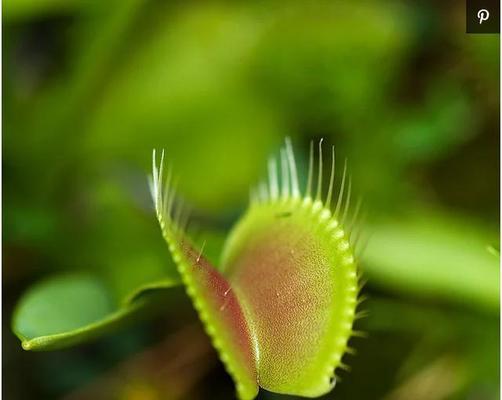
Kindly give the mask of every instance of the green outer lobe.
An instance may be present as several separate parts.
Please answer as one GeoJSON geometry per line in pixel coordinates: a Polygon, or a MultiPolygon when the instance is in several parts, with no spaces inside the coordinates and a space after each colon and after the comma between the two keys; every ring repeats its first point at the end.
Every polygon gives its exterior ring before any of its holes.
{"type": "Polygon", "coordinates": [[[163,233],[187,291],[196,309],[203,324],[228,372],[235,381],[238,397],[243,400],[252,399],[258,394],[258,388],[254,346],[243,312],[234,292],[227,281],[201,254],[196,251],[186,238],[179,238],[170,230],[166,229],[161,215],[159,219],[163,233]]]}
{"type": "Polygon", "coordinates": [[[321,202],[314,203],[308,198],[304,200],[288,198],[252,206],[233,231],[225,247],[222,271],[228,278],[239,298],[258,348],[257,353],[258,378],[260,386],[274,392],[312,397],[319,396],[329,391],[332,387],[331,379],[346,349],[347,342],[351,334],[357,300],[357,275],[353,256],[346,237],[328,210],[323,208],[321,202]]]}

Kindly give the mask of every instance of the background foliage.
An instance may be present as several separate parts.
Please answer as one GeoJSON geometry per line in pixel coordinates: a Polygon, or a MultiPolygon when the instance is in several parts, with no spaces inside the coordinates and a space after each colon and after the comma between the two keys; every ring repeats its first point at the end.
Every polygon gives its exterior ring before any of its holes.
{"type": "MultiPolygon", "coordinates": [[[[369,211],[368,228],[373,234],[364,256],[368,317],[358,324],[370,337],[353,341],[359,353],[349,361],[353,369],[326,399],[498,399],[499,358],[499,260],[485,248],[499,244],[499,37],[495,35],[465,35],[463,2],[410,2],[369,0],[352,4],[343,1],[211,2],[7,0],[3,1],[3,260],[4,304],[3,359],[4,395],[9,399],[46,398],[160,399],[233,397],[233,386],[209,345],[181,288],[166,290],[157,310],[143,322],[81,347],[49,353],[24,353],[9,327],[15,302],[32,283],[59,273],[82,276],[74,286],[94,299],[80,306],[93,308],[80,318],[102,313],[133,295],[138,288],[152,283],[175,284],[178,279],[154,218],[146,182],[152,148],[166,148],[180,181],[180,192],[193,206],[200,237],[211,238],[207,252],[217,254],[221,238],[245,207],[249,189],[265,172],[266,159],[289,134],[304,164],[310,139],[335,143],[338,154],[348,157],[354,182],[369,211]]],[[[262,392],[263,400],[281,397],[262,392]]]]}

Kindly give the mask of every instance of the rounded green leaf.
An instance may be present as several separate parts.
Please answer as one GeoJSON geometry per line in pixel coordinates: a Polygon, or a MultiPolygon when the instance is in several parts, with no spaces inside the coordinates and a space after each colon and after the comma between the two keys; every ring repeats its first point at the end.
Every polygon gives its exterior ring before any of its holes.
{"type": "Polygon", "coordinates": [[[144,304],[144,301],[132,303],[121,308],[117,307],[105,286],[99,279],[86,275],[70,275],[52,278],[33,286],[24,296],[19,303],[14,313],[12,324],[13,331],[22,341],[22,345],[25,350],[51,350],[70,346],[111,331],[116,328],[144,304]]]}

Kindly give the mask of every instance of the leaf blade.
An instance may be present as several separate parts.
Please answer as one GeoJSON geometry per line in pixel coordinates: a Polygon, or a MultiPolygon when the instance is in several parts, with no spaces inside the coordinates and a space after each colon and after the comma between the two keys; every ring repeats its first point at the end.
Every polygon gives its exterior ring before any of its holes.
{"type": "Polygon", "coordinates": [[[126,306],[116,307],[102,282],[95,277],[84,274],[74,274],[76,275],[57,276],[41,282],[33,286],[18,303],[12,318],[12,330],[21,341],[23,349],[35,351],[45,351],[65,348],[86,341],[96,338],[101,335],[111,332],[130,321],[136,316],[136,312],[148,304],[148,300],[135,301],[126,306]]]}
{"type": "Polygon", "coordinates": [[[413,215],[406,216],[397,221],[383,221],[371,227],[371,237],[363,256],[365,272],[373,284],[402,294],[441,299],[458,304],[462,304],[492,312],[499,312],[499,272],[498,260],[485,250],[492,236],[472,223],[466,223],[459,219],[429,210],[416,210],[413,215]]]}

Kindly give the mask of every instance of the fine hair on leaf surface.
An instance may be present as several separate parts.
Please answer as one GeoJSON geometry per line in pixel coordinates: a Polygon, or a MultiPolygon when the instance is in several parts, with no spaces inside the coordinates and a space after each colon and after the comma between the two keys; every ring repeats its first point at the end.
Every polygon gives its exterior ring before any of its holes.
{"type": "Polygon", "coordinates": [[[160,156],[160,165],[155,150],[153,154],[153,173],[150,180],[150,187],[159,224],[187,291],[223,363],[235,382],[238,398],[251,399],[256,396],[260,387],[273,392],[311,397],[320,396],[330,391],[336,383],[335,369],[348,369],[341,359],[345,353],[354,351],[348,348],[348,339],[358,334],[353,328],[355,319],[364,316],[356,313],[360,287],[356,247],[359,236],[360,201],[353,202],[352,184],[345,159],[341,174],[337,172],[334,147],[330,149],[330,170],[327,194],[323,197],[323,140],[316,146],[311,141],[306,186],[301,189],[292,143],[287,139],[277,158],[270,158],[267,166],[268,178],[251,190],[249,207],[233,228],[224,245],[220,264],[217,269],[203,256],[203,249],[197,249],[184,232],[188,215],[176,197],[171,168],[164,169],[164,150],[160,156]]]}

